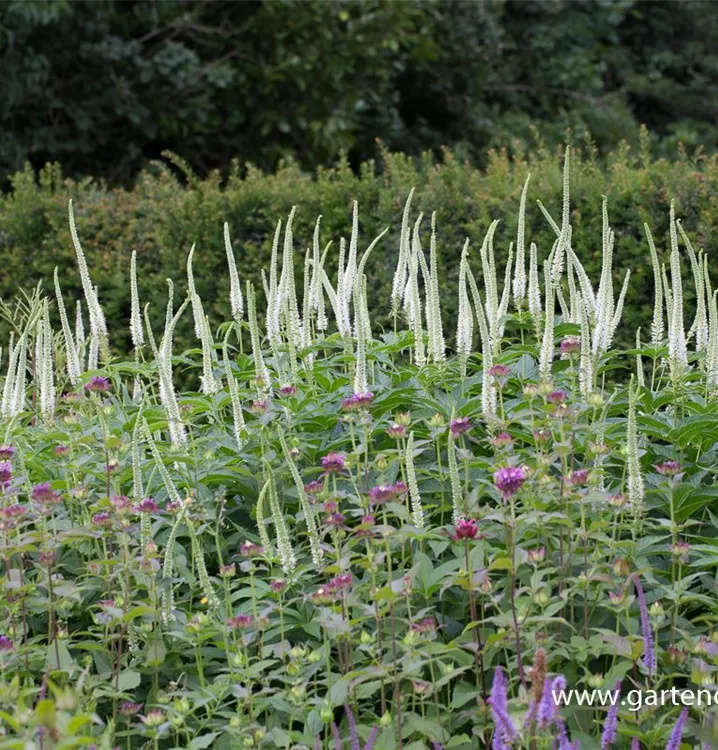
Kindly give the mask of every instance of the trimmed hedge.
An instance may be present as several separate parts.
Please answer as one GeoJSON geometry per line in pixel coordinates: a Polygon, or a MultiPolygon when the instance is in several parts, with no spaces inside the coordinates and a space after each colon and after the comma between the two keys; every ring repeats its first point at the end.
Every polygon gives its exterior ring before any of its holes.
{"type": "MultiPolygon", "coordinates": [[[[5,300],[40,282],[51,289],[53,268],[58,265],[66,297],[79,299],[81,291],[67,220],[67,200],[74,197],[78,229],[107,317],[115,352],[129,349],[127,280],[131,250],[137,249],[141,302],[152,302],[152,315],[160,327],[166,301],[166,278],[174,279],[180,297],[186,287],[186,256],[194,242],[196,285],[212,319],[227,318],[229,284],[222,233],[223,222],[228,220],[241,277],[261,286],[261,268],[267,268],[274,225],[296,204],[295,249],[301,255],[310,244],[316,216],[322,213],[322,243],[349,235],[352,200],[357,199],[360,209],[360,250],[387,225],[391,229],[372,257],[371,279],[381,279],[370,291],[374,308],[387,314],[403,205],[411,186],[416,188],[412,216],[423,210],[427,245],[430,213],[436,211],[443,284],[442,304],[453,329],[460,250],[467,235],[472,241],[475,269],[479,272],[478,249],[491,219],[500,218],[496,249],[507,248],[515,236],[519,197],[527,172],[532,174],[527,211],[527,240],[537,242],[541,258],[548,255],[555,236],[535,203],[538,197],[557,219],[561,206],[562,148],[551,152],[540,146],[534,153],[491,152],[486,170],[480,171],[446,151],[440,164],[427,155],[421,160],[383,151],[378,160],[364,163],[356,174],[343,159],[336,167],[308,175],[292,163],[285,163],[272,175],[235,164],[224,183],[216,173],[201,181],[174,158],[172,164],[158,163],[140,175],[133,189],[111,189],[93,180],[77,182],[63,178],[59,165],[50,165],[36,175],[29,167],[13,176],[11,191],[0,198],[0,294],[5,300]]],[[[610,221],[616,236],[615,265],[618,284],[625,268],[632,267],[633,275],[624,316],[625,330],[650,324],[653,280],[642,224],[648,221],[665,260],[669,204],[674,198],[677,215],[696,246],[710,248],[718,226],[718,156],[678,154],[676,161],[653,160],[647,152],[633,153],[626,146],[600,160],[591,145],[572,150],[571,195],[574,246],[596,282],[600,273],[601,195],[608,196],[610,221]]],[[[195,345],[188,316],[177,333],[177,348],[195,345]]]]}

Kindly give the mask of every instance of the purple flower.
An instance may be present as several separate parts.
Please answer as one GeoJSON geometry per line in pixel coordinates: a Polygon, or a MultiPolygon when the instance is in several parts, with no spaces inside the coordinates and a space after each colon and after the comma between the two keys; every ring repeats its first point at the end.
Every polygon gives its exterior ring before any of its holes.
{"type": "Polygon", "coordinates": [[[513,444],[513,440],[510,434],[506,432],[502,432],[493,437],[489,441],[494,447],[499,448],[509,447],[513,444]]]}
{"type": "Polygon", "coordinates": [[[145,498],[139,503],[135,506],[135,511],[141,513],[149,513],[154,514],[159,512],[159,506],[156,501],[151,498],[145,498]]]}
{"type": "Polygon", "coordinates": [[[451,421],[449,427],[451,433],[455,438],[467,432],[471,427],[471,423],[469,417],[460,417],[451,421]]]}
{"type": "Polygon", "coordinates": [[[12,459],[15,453],[15,448],[7,445],[0,445],[0,460],[4,460],[3,461],[12,459]]]}
{"type": "Polygon", "coordinates": [[[582,486],[587,484],[589,475],[589,469],[579,469],[571,472],[567,478],[568,483],[574,486],[582,486]]]}
{"type": "Polygon", "coordinates": [[[569,395],[564,391],[560,389],[556,389],[548,394],[547,399],[551,404],[558,405],[564,404],[569,395]]]}
{"type": "Polygon", "coordinates": [[[0,638],[0,651],[5,652],[14,651],[14,646],[11,639],[7,635],[2,635],[0,638]]]}
{"type": "Polygon", "coordinates": [[[679,462],[675,460],[669,460],[653,466],[653,467],[660,475],[670,477],[677,475],[681,470],[681,466],[679,462]]]}
{"type": "Polygon", "coordinates": [[[12,477],[12,467],[9,461],[2,461],[0,464],[0,484],[7,484],[11,481],[12,477]]]}
{"type": "Polygon", "coordinates": [[[346,456],[341,453],[331,452],[322,458],[321,461],[322,466],[326,473],[341,473],[344,469],[346,456]]]}
{"type": "Polygon", "coordinates": [[[32,492],[32,499],[44,505],[51,505],[60,502],[61,497],[60,493],[52,489],[49,482],[44,482],[34,486],[32,492]]]}
{"type": "Polygon", "coordinates": [[[609,750],[615,741],[617,733],[617,722],[620,705],[619,697],[620,693],[621,682],[617,681],[612,696],[612,702],[607,715],[603,728],[601,739],[601,750],[609,750]]]}
{"type": "Polygon", "coordinates": [[[361,750],[360,742],[358,737],[355,718],[349,706],[345,705],[344,707],[349,729],[351,750],[361,750]]]}
{"type": "Polygon", "coordinates": [[[656,657],[654,648],[653,637],[646,601],[645,594],[638,576],[634,574],[633,576],[639,607],[642,636],[643,636],[643,663],[649,675],[653,674],[656,669],[656,657]]]}
{"type": "Polygon", "coordinates": [[[84,384],[86,389],[93,392],[105,392],[110,390],[111,386],[109,379],[104,376],[93,376],[88,383],[84,384]]]}
{"type": "Polygon", "coordinates": [[[295,385],[286,384],[280,387],[279,392],[280,396],[286,397],[290,397],[295,395],[297,390],[295,385]]]}
{"type": "Polygon", "coordinates": [[[125,701],[120,704],[119,710],[121,714],[126,716],[130,716],[138,713],[142,708],[142,704],[129,701],[125,701]]]}
{"type": "Polygon", "coordinates": [[[563,339],[560,345],[560,350],[562,355],[572,354],[580,352],[581,344],[581,338],[577,336],[568,336],[563,339]]]}
{"type": "Polygon", "coordinates": [[[391,500],[407,492],[407,488],[404,482],[400,481],[390,485],[379,485],[372,488],[369,492],[369,498],[372,505],[382,504],[391,500]]]}
{"type": "Polygon", "coordinates": [[[97,513],[92,516],[91,521],[92,525],[97,526],[102,526],[111,524],[112,519],[108,512],[103,511],[97,513]]]}
{"type": "Polygon", "coordinates": [[[243,557],[253,557],[258,555],[262,555],[264,551],[262,547],[251,541],[248,540],[241,543],[239,553],[243,557]]]}
{"type": "Polygon", "coordinates": [[[267,411],[268,405],[266,400],[254,400],[248,408],[249,412],[257,415],[262,414],[267,411]]]}
{"type": "Polygon", "coordinates": [[[315,480],[304,485],[304,489],[308,496],[314,496],[324,491],[325,487],[323,480],[315,480]]]}
{"type": "Polygon", "coordinates": [[[683,733],[688,714],[688,708],[684,706],[674,726],[667,744],[665,750],[677,750],[680,746],[683,733]]]}
{"type": "Polygon", "coordinates": [[[491,377],[500,378],[504,378],[508,376],[511,372],[510,368],[502,364],[494,365],[488,369],[488,373],[491,377]]]}
{"type": "Polygon", "coordinates": [[[456,541],[472,539],[475,539],[478,533],[478,527],[476,519],[468,519],[464,518],[457,521],[454,532],[452,535],[452,539],[456,541]]]}
{"type": "Polygon", "coordinates": [[[492,684],[491,693],[488,700],[495,725],[495,732],[492,747],[496,750],[502,750],[518,737],[518,732],[508,713],[507,704],[507,683],[500,667],[496,667],[492,684]]]}
{"type": "Polygon", "coordinates": [[[244,630],[250,628],[252,625],[252,616],[247,614],[240,614],[227,619],[226,623],[230,630],[237,630],[239,629],[244,630]]]}
{"type": "Polygon", "coordinates": [[[57,445],[54,449],[55,455],[62,457],[68,455],[70,450],[68,446],[64,445],[57,445]]]}
{"type": "Polygon", "coordinates": [[[407,426],[393,422],[387,429],[387,435],[393,439],[400,439],[405,437],[407,432],[407,426]]]}
{"type": "Polygon", "coordinates": [[[640,750],[640,742],[638,738],[639,737],[633,736],[631,742],[631,750],[640,750]]]}
{"type": "Polygon", "coordinates": [[[374,393],[368,391],[363,393],[355,393],[348,397],[342,400],[342,409],[346,411],[355,411],[361,409],[368,409],[372,402],[374,393]]]}
{"type": "Polygon", "coordinates": [[[502,494],[505,500],[509,497],[517,493],[526,479],[526,473],[523,467],[507,467],[497,470],[494,474],[494,483],[497,488],[502,494]]]}

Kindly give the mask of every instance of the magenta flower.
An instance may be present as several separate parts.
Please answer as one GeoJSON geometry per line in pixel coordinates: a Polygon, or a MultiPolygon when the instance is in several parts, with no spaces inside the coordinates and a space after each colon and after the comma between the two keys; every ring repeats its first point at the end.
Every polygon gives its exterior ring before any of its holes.
{"type": "Polygon", "coordinates": [[[232,630],[246,630],[252,626],[252,616],[247,614],[241,614],[228,618],[226,621],[227,626],[232,630]]]}
{"type": "Polygon", "coordinates": [[[285,397],[290,397],[295,395],[297,390],[295,385],[286,384],[280,387],[279,390],[279,395],[285,397]]]}
{"type": "Polygon", "coordinates": [[[494,437],[489,441],[494,447],[499,448],[504,448],[509,447],[513,444],[513,440],[509,433],[505,432],[501,432],[494,437]]]}
{"type": "Polygon", "coordinates": [[[498,364],[494,365],[488,369],[488,374],[493,377],[498,378],[506,378],[511,372],[510,368],[502,364],[498,364]]]}
{"type": "Polygon", "coordinates": [[[97,526],[104,526],[112,524],[112,519],[109,513],[105,511],[96,513],[92,516],[91,521],[92,525],[97,526]]]}
{"type": "Polygon", "coordinates": [[[568,336],[561,341],[560,348],[561,354],[567,355],[579,353],[581,348],[581,338],[577,336],[568,336]]]}
{"type": "Polygon", "coordinates": [[[55,455],[61,457],[68,455],[70,450],[68,446],[64,445],[57,445],[54,449],[55,455]]]}
{"type": "Polygon", "coordinates": [[[315,480],[304,485],[304,489],[307,495],[314,496],[319,494],[324,491],[325,487],[324,482],[320,480],[315,480]]]}
{"type": "Polygon", "coordinates": [[[220,566],[219,573],[222,578],[233,578],[236,574],[236,566],[233,562],[229,564],[225,564],[220,566]]]}
{"type": "Polygon", "coordinates": [[[451,433],[455,438],[467,432],[471,427],[471,423],[469,417],[460,417],[451,421],[449,427],[451,433]]]}
{"type": "Polygon", "coordinates": [[[155,514],[159,512],[159,505],[154,499],[150,498],[145,498],[139,503],[135,506],[135,511],[139,513],[146,513],[155,514]]]}
{"type": "Polygon", "coordinates": [[[579,469],[571,472],[567,478],[567,482],[573,486],[583,486],[587,484],[589,476],[589,469],[579,469]]]}
{"type": "Polygon", "coordinates": [[[395,496],[394,485],[379,485],[372,488],[369,492],[370,504],[375,505],[382,504],[394,499],[395,496]]]}
{"type": "Polygon", "coordinates": [[[494,484],[501,493],[505,501],[510,497],[516,494],[522,486],[526,480],[526,473],[523,467],[506,467],[497,470],[494,474],[494,484]]]}
{"type": "Polygon", "coordinates": [[[0,461],[6,461],[11,460],[15,453],[15,448],[7,445],[0,445],[0,461]]]}
{"type": "Polygon", "coordinates": [[[253,414],[259,415],[263,414],[267,411],[268,405],[266,400],[256,400],[248,407],[248,411],[253,414]]]}
{"type": "Polygon", "coordinates": [[[240,548],[239,552],[242,557],[252,557],[264,554],[263,553],[263,548],[252,541],[246,540],[240,544],[240,548]]]}
{"type": "Polygon", "coordinates": [[[549,403],[556,405],[560,405],[564,403],[568,399],[568,395],[565,391],[560,389],[556,389],[548,394],[547,399],[549,403]]]}
{"type": "Polygon", "coordinates": [[[679,462],[675,460],[670,460],[654,465],[655,469],[661,476],[672,477],[678,474],[681,470],[681,466],[679,462]]]}
{"type": "Polygon", "coordinates": [[[124,514],[129,512],[132,508],[132,504],[130,499],[126,496],[113,496],[109,499],[115,511],[120,514],[124,514]]]}
{"type": "Polygon", "coordinates": [[[5,652],[14,651],[14,646],[12,641],[7,635],[2,635],[0,638],[0,651],[5,652]]]}
{"type": "Polygon", "coordinates": [[[455,526],[454,533],[450,536],[456,541],[463,540],[476,539],[478,532],[478,525],[476,519],[472,519],[462,518],[464,519],[459,519],[455,526]]]}
{"type": "Polygon", "coordinates": [[[27,512],[27,508],[25,506],[15,503],[5,507],[0,512],[5,519],[15,519],[23,516],[27,512]]]}
{"type": "Polygon", "coordinates": [[[417,622],[411,623],[410,630],[423,635],[436,633],[437,625],[433,617],[426,617],[417,622]]]}
{"type": "Polygon", "coordinates": [[[342,402],[342,409],[346,411],[355,411],[361,409],[368,409],[371,405],[374,394],[368,391],[363,393],[355,393],[350,396],[343,399],[342,402]]]}
{"type": "Polygon", "coordinates": [[[281,579],[275,579],[270,582],[270,586],[271,590],[275,593],[279,593],[283,592],[286,588],[287,584],[285,580],[281,579]]]}
{"type": "Polygon", "coordinates": [[[61,499],[61,496],[59,492],[52,489],[49,482],[44,482],[34,486],[32,492],[32,499],[44,505],[51,505],[59,503],[61,499]]]}
{"type": "Polygon", "coordinates": [[[387,435],[393,439],[400,439],[405,437],[407,433],[407,426],[402,424],[392,423],[387,429],[387,435]]]}
{"type": "Polygon", "coordinates": [[[528,550],[527,555],[528,562],[532,564],[537,564],[541,562],[545,559],[546,550],[545,546],[541,546],[543,547],[528,550]]]}
{"type": "Polygon", "coordinates": [[[0,484],[7,484],[11,481],[12,477],[12,467],[9,461],[2,461],[0,464],[0,484]]]}
{"type": "Polygon", "coordinates": [[[344,471],[346,458],[345,454],[339,453],[331,452],[322,458],[321,461],[322,467],[325,471],[325,473],[334,473],[338,474],[344,471]]]}
{"type": "Polygon", "coordinates": [[[142,703],[136,703],[129,701],[125,701],[120,704],[119,710],[122,715],[127,716],[131,716],[137,714],[142,709],[143,705],[142,703]]]}
{"type": "Polygon", "coordinates": [[[85,386],[88,391],[97,392],[105,392],[110,390],[111,384],[108,378],[104,376],[93,376],[85,386]]]}

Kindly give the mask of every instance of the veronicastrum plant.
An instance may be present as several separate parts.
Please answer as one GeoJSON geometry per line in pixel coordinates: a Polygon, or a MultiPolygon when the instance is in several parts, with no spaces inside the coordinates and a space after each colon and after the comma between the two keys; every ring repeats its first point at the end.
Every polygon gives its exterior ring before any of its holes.
{"type": "Polygon", "coordinates": [[[195,289],[192,266],[201,262],[201,247],[189,253],[185,299],[169,284],[164,331],[155,331],[138,292],[135,254],[129,266],[129,325],[135,350],[128,360],[113,359],[99,293],[69,214],[85,298],[64,300],[57,277],[50,298],[38,292],[0,310],[14,332],[3,349],[0,455],[2,578],[0,641],[0,747],[305,748],[653,748],[709,745],[714,734],[712,708],[643,704],[558,705],[558,689],[601,689],[617,697],[631,690],[714,689],[718,664],[716,489],[718,438],[718,307],[705,252],[693,248],[670,209],[667,263],[645,228],[655,287],[652,316],[631,352],[612,348],[631,274],[613,269],[614,234],[605,204],[602,237],[601,278],[590,279],[581,262],[583,240],[572,232],[567,152],[562,207],[540,206],[556,237],[551,248],[536,248],[524,219],[530,181],[521,194],[517,237],[499,252],[500,227],[492,223],[477,249],[467,238],[458,270],[441,267],[441,217],[414,216],[407,197],[396,256],[389,332],[373,326],[366,292],[379,268],[383,237],[362,239],[356,204],[348,240],[326,243],[318,219],[310,247],[297,261],[291,216],[277,227],[263,290],[244,283],[228,225],[224,229],[232,319],[219,324],[195,289]],[[445,273],[459,274],[458,321],[444,321],[438,280],[445,273]],[[180,354],[173,351],[173,331],[183,315],[192,313],[197,345],[180,354]],[[695,286],[696,310],[684,309],[683,284],[695,286]],[[177,392],[176,372],[198,389],[177,392]],[[337,252],[336,276],[324,263],[337,252]]]}

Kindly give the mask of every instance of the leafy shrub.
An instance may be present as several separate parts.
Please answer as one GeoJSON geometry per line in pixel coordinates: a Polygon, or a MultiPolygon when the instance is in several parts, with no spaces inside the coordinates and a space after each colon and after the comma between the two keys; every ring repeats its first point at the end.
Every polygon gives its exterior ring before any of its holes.
{"type": "Polygon", "coordinates": [[[108,359],[104,319],[81,249],[76,247],[90,336],[74,332],[65,315],[58,335],[52,329],[48,300],[38,294],[4,311],[16,328],[2,391],[3,445],[0,449],[3,589],[0,598],[0,710],[5,747],[69,746],[332,748],[388,748],[571,747],[679,747],[682,735],[692,748],[710,736],[712,713],[703,706],[686,715],[675,705],[557,706],[551,692],[562,685],[622,690],[714,687],[717,659],[715,465],[718,446],[718,311],[702,255],[679,243],[680,228],[671,215],[671,269],[656,290],[649,345],[627,352],[611,348],[621,317],[621,296],[612,284],[612,228],[603,225],[604,273],[596,289],[584,274],[568,209],[556,217],[560,232],[540,285],[533,251],[502,289],[489,233],[481,254],[482,277],[478,283],[466,252],[457,270],[459,319],[442,328],[438,257],[432,240],[425,258],[411,208],[404,222],[394,280],[397,331],[376,333],[367,292],[378,275],[353,232],[336,275],[311,262],[296,286],[291,216],[273,259],[259,326],[257,294],[231,276],[234,318],[220,326],[222,345],[215,345],[207,314],[217,320],[211,301],[192,286],[178,311],[171,298],[164,335],[156,338],[132,279],[128,303],[135,357],[108,359]],[[194,323],[197,347],[173,356],[173,314],[194,323]],[[695,267],[696,319],[683,314],[682,255],[695,267]],[[176,394],[173,377],[179,367],[201,374],[201,389],[176,394]]]}
{"type": "MultiPolygon", "coordinates": [[[[535,203],[538,196],[554,217],[561,208],[561,161],[543,148],[534,153],[510,157],[507,152],[491,152],[488,168],[481,172],[447,152],[438,165],[428,156],[418,162],[403,155],[384,152],[381,166],[368,162],[355,175],[345,163],[319,171],[313,179],[290,162],[271,175],[249,167],[242,175],[237,165],[225,184],[216,174],[203,181],[191,175],[183,182],[164,165],[142,174],[133,190],[107,190],[100,183],[63,180],[59,167],[50,165],[36,178],[29,169],[14,176],[12,192],[0,200],[0,252],[5,260],[0,270],[0,296],[7,299],[20,287],[30,288],[50,278],[56,265],[64,288],[76,295],[80,283],[71,270],[73,253],[66,220],[67,198],[74,198],[78,225],[103,301],[115,351],[125,354],[131,347],[126,325],[129,310],[126,292],[131,250],[137,250],[140,290],[146,300],[164,294],[166,277],[182,284],[186,253],[196,244],[196,287],[212,312],[221,317],[228,316],[228,286],[222,224],[228,221],[242,276],[259,285],[261,268],[266,270],[277,216],[286,216],[296,204],[295,233],[303,250],[310,245],[316,216],[322,213],[322,242],[337,241],[346,232],[353,199],[359,201],[361,232],[373,237],[387,226],[391,228],[371,257],[370,304],[378,324],[389,325],[389,293],[399,233],[397,218],[411,188],[416,188],[413,207],[428,217],[437,211],[438,250],[444,270],[441,279],[443,303],[447,322],[455,315],[458,261],[466,236],[476,248],[491,221],[498,218],[498,263],[502,267],[510,242],[515,240],[519,198],[528,173],[532,175],[527,198],[527,222],[530,237],[547,256],[556,237],[535,203]]],[[[572,216],[587,271],[600,275],[601,196],[606,194],[616,231],[615,268],[634,270],[624,316],[630,328],[647,325],[650,319],[652,274],[645,260],[649,255],[642,223],[647,222],[656,237],[660,259],[666,261],[668,204],[672,198],[694,245],[710,247],[718,225],[718,160],[714,157],[664,161],[622,149],[608,156],[603,167],[589,148],[574,151],[571,172],[575,207],[572,216]]],[[[176,339],[185,348],[191,341],[189,328],[180,321],[176,339]]],[[[153,303],[153,320],[160,325],[163,305],[153,303]]],[[[329,264],[335,263],[336,252],[330,253],[329,264]]]]}

